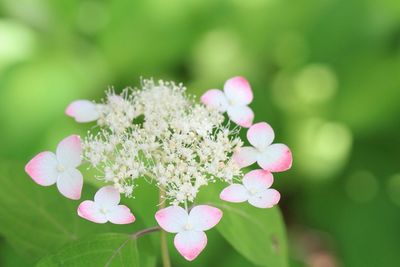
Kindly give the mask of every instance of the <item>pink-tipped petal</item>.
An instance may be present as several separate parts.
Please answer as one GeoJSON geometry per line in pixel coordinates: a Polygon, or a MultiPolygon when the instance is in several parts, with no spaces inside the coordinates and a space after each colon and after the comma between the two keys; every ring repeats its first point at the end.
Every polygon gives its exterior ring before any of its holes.
{"type": "Polygon", "coordinates": [[[248,202],[252,205],[259,208],[270,208],[277,204],[279,202],[280,198],[280,194],[277,190],[273,189],[266,189],[268,190],[264,190],[257,194],[249,198],[248,202]]]}
{"type": "Polygon", "coordinates": [[[102,213],[100,208],[96,203],[92,201],[87,200],[82,202],[79,206],[77,211],[79,216],[85,219],[96,223],[100,223],[102,224],[107,222],[107,219],[104,213],[102,213]]]}
{"type": "Polygon", "coordinates": [[[220,111],[221,112],[225,112],[227,108],[228,104],[225,94],[220,90],[216,89],[210,89],[201,96],[201,102],[207,106],[214,108],[220,111]]]}
{"type": "Polygon", "coordinates": [[[193,229],[197,231],[205,231],[210,229],[216,225],[221,219],[223,214],[221,210],[217,208],[211,206],[205,205],[198,205],[193,208],[190,212],[189,217],[189,224],[192,225],[193,229]]]}
{"type": "Polygon", "coordinates": [[[77,135],[72,135],[64,139],[58,144],[56,153],[58,161],[65,168],[75,168],[79,166],[81,164],[82,160],[82,146],[80,137],[77,135]]]}
{"type": "Polygon", "coordinates": [[[258,157],[259,153],[255,148],[251,147],[241,147],[239,150],[234,153],[233,158],[234,162],[241,168],[249,166],[256,162],[258,157]]]}
{"type": "Polygon", "coordinates": [[[128,207],[124,205],[119,205],[115,207],[106,214],[107,219],[112,223],[117,224],[129,224],[134,222],[135,220],[135,218],[128,207]]]}
{"type": "Polygon", "coordinates": [[[287,170],[291,168],[292,162],[292,154],[290,150],[286,145],[282,144],[273,144],[266,149],[262,154],[260,154],[257,161],[260,167],[271,172],[282,172],[287,170]]]}
{"type": "Polygon", "coordinates": [[[182,207],[178,206],[171,206],[160,210],[155,214],[155,218],[161,228],[168,232],[173,233],[177,233],[183,230],[188,221],[188,213],[182,207]]]}
{"type": "Polygon", "coordinates": [[[83,123],[88,122],[95,121],[99,118],[99,114],[96,107],[96,104],[90,101],[86,100],[76,100],[78,101],[73,101],[67,108],[65,112],[68,116],[75,118],[76,121],[79,122],[83,123]]]}
{"type": "Polygon", "coordinates": [[[57,181],[57,187],[60,193],[66,197],[70,199],[76,200],[80,199],[83,185],[83,177],[81,173],[81,172],[76,169],[69,169],[59,174],[57,181]]]}
{"type": "Polygon", "coordinates": [[[261,169],[256,169],[258,170],[253,170],[249,172],[244,176],[243,180],[243,184],[249,191],[254,190],[260,189],[261,190],[269,188],[273,183],[274,179],[273,180],[273,176],[269,171],[261,169]]]}
{"type": "Polygon", "coordinates": [[[248,82],[245,78],[241,77],[237,76],[239,77],[234,77],[226,81],[224,86],[224,90],[225,94],[230,102],[234,105],[241,105],[239,106],[247,105],[251,103],[253,99],[253,93],[250,86],[248,82]]]}
{"type": "Polygon", "coordinates": [[[243,202],[248,200],[248,191],[243,185],[239,184],[233,184],[223,189],[223,190],[220,194],[220,198],[223,200],[230,202],[237,203],[243,202]]]}
{"type": "Polygon", "coordinates": [[[247,138],[252,145],[262,151],[270,145],[274,139],[275,135],[273,130],[271,126],[265,122],[261,122],[255,124],[250,127],[247,133],[247,138]]]}
{"type": "Polygon", "coordinates": [[[98,190],[95,195],[94,199],[97,204],[102,207],[109,209],[113,209],[119,204],[120,200],[120,194],[118,190],[113,186],[105,186],[98,190]]]}
{"type": "Polygon", "coordinates": [[[34,157],[25,167],[25,170],[32,179],[38,184],[44,186],[49,186],[54,184],[57,180],[58,175],[57,168],[58,163],[55,154],[51,152],[42,152],[34,157]]]}
{"type": "Polygon", "coordinates": [[[207,237],[205,233],[201,231],[185,231],[177,234],[174,239],[174,244],[177,249],[179,252],[186,260],[191,261],[195,259],[201,252],[205,247],[207,243],[207,237]]]}
{"type": "Polygon", "coordinates": [[[254,118],[254,114],[252,110],[247,106],[229,106],[227,110],[228,115],[231,120],[240,126],[245,128],[249,128],[252,124],[254,118]]]}

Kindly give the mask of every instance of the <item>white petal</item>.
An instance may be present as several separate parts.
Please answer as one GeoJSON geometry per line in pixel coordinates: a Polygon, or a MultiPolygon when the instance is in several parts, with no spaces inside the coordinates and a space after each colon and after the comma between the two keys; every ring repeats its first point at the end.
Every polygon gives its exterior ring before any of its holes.
{"type": "Polygon", "coordinates": [[[186,232],[181,232],[176,235],[174,239],[174,244],[177,249],[179,252],[186,260],[191,261],[195,259],[201,252],[205,247],[207,243],[207,237],[205,233],[201,231],[184,231],[186,232]]]}
{"type": "Polygon", "coordinates": [[[207,106],[214,108],[220,111],[221,112],[225,112],[227,108],[228,104],[225,94],[220,90],[216,89],[210,89],[201,96],[201,102],[207,106]]]}
{"type": "Polygon", "coordinates": [[[156,220],[162,229],[163,229],[168,232],[172,233],[176,233],[182,231],[186,225],[188,221],[188,213],[182,207],[178,206],[172,206],[165,208],[158,211],[155,215],[156,220]]]}
{"type": "Polygon", "coordinates": [[[253,99],[253,94],[250,86],[248,82],[245,78],[241,77],[233,77],[225,82],[224,89],[225,94],[227,97],[231,105],[237,105],[244,106],[250,104],[253,99]]]}
{"type": "Polygon", "coordinates": [[[99,118],[99,114],[96,107],[96,104],[90,101],[86,100],[78,100],[73,102],[72,102],[67,108],[65,112],[68,116],[73,117],[78,122],[88,122],[95,121],[99,118]]]}
{"type": "Polygon", "coordinates": [[[64,172],[60,174],[57,180],[57,187],[61,194],[68,198],[75,200],[80,199],[83,185],[83,177],[81,173],[76,169],[70,169],[64,171],[64,172]]]}
{"type": "Polygon", "coordinates": [[[220,197],[221,199],[229,202],[238,203],[243,202],[248,200],[248,191],[243,185],[239,184],[232,184],[227,187],[221,192],[220,197]]]}
{"type": "Polygon", "coordinates": [[[255,148],[251,147],[241,147],[239,150],[234,153],[233,158],[234,162],[241,168],[249,166],[256,162],[258,157],[259,153],[255,148]]]}
{"type": "Polygon", "coordinates": [[[119,205],[111,209],[106,215],[107,219],[112,223],[117,224],[127,224],[131,223],[135,221],[135,218],[128,207],[124,205],[119,205]]]}
{"type": "Polygon", "coordinates": [[[244,186],[250,191],[255,190],[259,191],[262,190],[269,188],[273,183],[273,178],[272,174],[268,171],[260,169],[256,170],[253,170],[249,172],[244,176],[243,181],[244,186]]]}
{"type": "Polygon", "coordinates": [[[104,208],[111,209],[115,208],[120,202],[120,194],[118,190],[113,186],[105,186],[98,190],[95,195],[94,199],[96,203],[100,206],[104,208]]]}
{"type": "Polygon", "coordinates": [[[266,149],[263,153],[259,155],[257,161],[260,167],[271,172],[282,172],[287,170],[291,168],[292,162],[292,154],[290,150],[286,145],[282,144],[273,144],[266,149]]]}
{"type": "Polygon", "coordinates": [[[262,151],[264,150],[271,144],[275,137],[274,132],[271,126],[265,122],[261,122],[255,124],[250,127],[247,133],[247,137],[250,143],[255,147],[262,151]]]}
{"type": "Polygon", "coordinates": [[[55,154],[51,152],[42,152],[36,156],[25,166],[25,170],[29,175],[36,183],[40,185],[45,186],[53,185],[57,180],[58,175],[57,168],[58,163],[55,154]]]}
{"type": "Polygon", "coordinates": [[[193,228],[194,230],[201,231],[205,231],[210,229],[215,226],[219,222],[222,217],[222,211],[217,208],[211,206],[205,205],[198,205],[191,209],[191,210],[189,214],[189,223],[193,228]]]}
{"type": "Polygon", "coordinates": [[[58,145],[56,153],[58,161],[64,168],[75,168],[79,166],[81,164],[82,160],[81,153],[82,155],[82,146],[80,138],[78,135],[71,135],[60,142],[58,145]]]}
{"type": "Polygon", "coordinates": [[[231,120],[237,124],[242,127],[247,128],[251,126],[254,118],[254,114],[252,110],[247,106],[229,106],[227,110],[228,115],[231,120]]]}
{"type": "Polygon", "coordinates": [[[101,209],[95,202],[87,200],[82,202],[79,206],[77,211],[79,216],[93,222],[98,223],[106,223],[107,219],[105,215],[101,211],[101,209]]]}
{"type": "Polygon", "coordinates": [[[280,195],[278,191],[274,189],[267,189],[249,198],[248,202],[252,205],[259,208],[270,208],[277,204],[278,203],[280,199],[280,195]]]}

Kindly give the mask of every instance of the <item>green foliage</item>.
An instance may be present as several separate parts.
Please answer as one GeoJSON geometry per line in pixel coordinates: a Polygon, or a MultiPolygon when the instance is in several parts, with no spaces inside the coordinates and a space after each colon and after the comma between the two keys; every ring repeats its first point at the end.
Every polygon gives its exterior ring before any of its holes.
{"type": "Polygon", "coordinates": [[[36,266],[40,267],[61,266],[116,266],[139,267],[139,256],[136,239],[129,235],[123,234],[103,234],[75,242],[60,250],[56,253],[45,258],[39,262],[36,266]]]}
{"type": "MultiPolygon", "coordinates": [[[[112,231],[125,232],[133,232],[140,227],[140,223],[137,223],[132,226],[121,226],[117,227],[110,224],[100,225],[89,222],[79,217],[76,212],[78,202],[67,199],[59,194],[55,187],[44,188],[35,184],[27,174],[23,173],[24,165],[8,162],[1,164],[0,169],[0,234],[17,250],[16,252],[24,257],[32,263],[51,252],[56,250],[66,244],[95,233],[100,233],[112,231]]],[[[94,195],[95,189],[89,186],[85,186],[82,198],[87,199],[92,199],[94,195]]]]}
{"type": "Polygon", "coordinates": [[[259,266],[272,267],[284,267],[288,266],[286,236],[282,218],[278,208],[266,209],[259,209],[254,207],[247,203],[236,204],[234,203],[228,203],[219,199],[219,194],[223,187],[219,184],[211,184],[202,195],[200,200],[223,210],[223,218],[217,226],[217,229],[230,245],[237,251],[245,257],[251,262],[259,266]]]}

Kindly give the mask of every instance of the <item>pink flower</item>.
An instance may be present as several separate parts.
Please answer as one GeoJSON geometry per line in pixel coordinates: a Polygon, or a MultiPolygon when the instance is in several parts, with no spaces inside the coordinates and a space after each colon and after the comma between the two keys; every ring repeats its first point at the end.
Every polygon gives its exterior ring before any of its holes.
{"type": "Polygon", "coordinates": [[[170,233],[177,233],[174,239],[174,245],[182,256],[186,259],[190,261],[194,260],[201,252],[205,247],[207,243],[207,237],[204,231],[208,230],[215,226],[219,222],[222,217],[222,211],[216,208],[206,205],[200,205],[194,207],[189,214],[186,210],[179,206],[171,206],[158,211],[155,215],[157,221],[161,228],[170,233]]]}
{"type": "Polygon", "coordinates": [[[76,135],[71,135],[60,142],[57,147],[56,154],[48,151],[40,153],[36,156],[25,166],[25,170],[37,184],[44,186],[49,186],[56,183],[57,187],[61,194],[68,198],[76,200],[80,198],[83,184],[83,176],[77,168],[81,163],[82,146],[81,145],[80,137],[76,135]]]}
{"type": "Polygon", "coordinates": [[[204,93],[201,98],[201,102],[210,107],[215,108],[222,112],[227,112],[230,119],[240,126],[247,128],[251,126],[254,118],[254,112],[247,106],[252,102],[253,98],[253,94],[250,86],[248,82],[245,78],[241,77],[233,77],[225,82],[223,91],[216,89],[211,89],[204,93]]]}
{"type": "Polygon", "coordinates": [[[98,109],[96,104],[88,100],[77,100],[70,103],[65,112],[67,116],[73,117],[78,122],[82,122],[82,123],[95,121],[99,119],[99,114],[98,109]]]}
{"type": "Polygon", "coordinates": [[[292,164],[292,154],[289,148],[283,144],[272,144],[274,137],[274,132],[270,125],[264,122],[260,122],[251,126],[247,133],[247,137],[250,143],[254,147],[242,147],[234,154],[233,158],[240,167],[245,167],[257,162],[262,169],[272,172],[281,172],[290,169],[292,164]]]}
{"type": "Polygon", "coordinates": [[[94,201],[87,200],[82,202],[79,206],[77,211],[79,216],[93,222],[98,223],[103,223],[110,222],[116,224],[128,224],[134,222],[135,218],[128,207],[124,205],[119,205],[120,201],[120,194],[118,190],[112,186],[105,186],[97,191],[94,198],[94,201]]]}
{"type": "Polygon", "coordinates": [[[271,173],[265,170],[260,169],[251,171],[244,176],[243,180],[243,184],[232,184],[224,189],[220,195],[220,199],[230,202],[238,203],[248,201],[252,205],[259,208],[271,208],[279,202],[280,198],[280,193],[274,189],[270,189],[270,187],[273,183],[273,177],[271,173]]]}

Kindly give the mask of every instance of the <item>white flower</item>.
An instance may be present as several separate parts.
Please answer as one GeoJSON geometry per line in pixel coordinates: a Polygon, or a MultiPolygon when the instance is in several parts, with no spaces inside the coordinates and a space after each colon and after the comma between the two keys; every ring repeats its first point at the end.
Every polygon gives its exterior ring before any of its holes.
{"type": "Polygon", "coordinates": [[[182,256],[186,259],[190,261],[194,260],[201,252],[205,247],[207,243],[207,237],[204,231],[208,230],[215,226],[219,222],[222,217],[222,211],[216,208],[206,205],[200,205],[193,207],[189,214],[185,209],[178,206],[171,206],[158,211],[155,216],[156,219],[161,228],[170,233],[176,233],[174,240],[174,245],[182,256]]]}
{"type": "Polygon", "coordinates": [[[226,188],[221,192],[220,197],[223,200],[230,202],[238,203],[248,201],[252,205],[259,208],[270,208],[277,204],[280,199],[280,195],[278,191],[274,189],[270,189],[270,187],[273,183],[273,177],[271,173],[267,171],[263,170],[253,170],[246,174],[243,179],[243,184],[232,184],[226,188]]]}
{"type": "Polygon", "coordinates": [[[227,112],[230,119],[240,126],[247,128],[251,126],[254,118],[254,112],[247,106],[252,102],[253,98],[253,94],[250,86],[248,82],[245,78],[241,77],[233,77],[225,82],[224,89],[223,91],[216,89],[210,89],[201,97],[201,101],[205,104],[210,107],[215,108],[221,112],[227,112]]]}
{"type": "Polygon", "coordinates": [[[292,162],[292,154],[289,148],[283,144],[272,144],[275,136],[274,132],[271,126],[263,121],[252,126],[247,133],[247,137],[250,143],[253,147],[248,146],[242,147],[236,151],[233,157],[236,163],[241,167],[245,167],[257,162],[260,167],[271,172],[282,172],[291,168],[292,162]]]}
{"type": "Polygon", "coordinates": [[[37,184],[44,186],[49,186],[56,183],[57,187],[61,194],[68,198],[76,200],[80,198],[83,184],[83,176],[77,168],[81,163],[81,156],[82,150],[80,137],[75,134],[64,139],[58,144],[56,154],[48,151],[40,153],[36,156],[26,165],[25,170],[37,184]]]}
{"type": "Polygon", "coordinates": [[[241,170],[231,158],[233,153],[242,143],[236,135],[236,131],[231,131],[228,126],[224,124],[224,116],[216,110],[210,109],[194,102],[193,98],[186,95],[184,87],[173,83],[161,82],[157,84],[150,80],[144,80],[141,90],[125,90],[120,97],[110,92],[101,107],[98,123],[102,130],[95,134],[90,133],[84,141],[84,158],[94,167],[100,171],[100,178],[107,182],[111,181],[119,188],[120,192],[130,196],[130,189],[138,178],[144,177],[155,180],[156,184],[166,190],[166,197],[174,204],[192,202],[202,186],[218,179],[230,182],[235,176],[241,177],[241,170]],[[133,118],[139,114],[143,116],[140,123],[133,123],[133,118]]]}
{"type": "Polygon", "coordinates": [[[78,215],[83,218],[96,223],[103,223],[110,222],[116,224],[127,224],[135,222],[135,218],[128,207],[124,205],[119,205],[120,199],[120,195],[117,189],[112,186],[106,186],[97,191],[93,201],[86,200],[81,203],[78,208],[78,215]]]}

